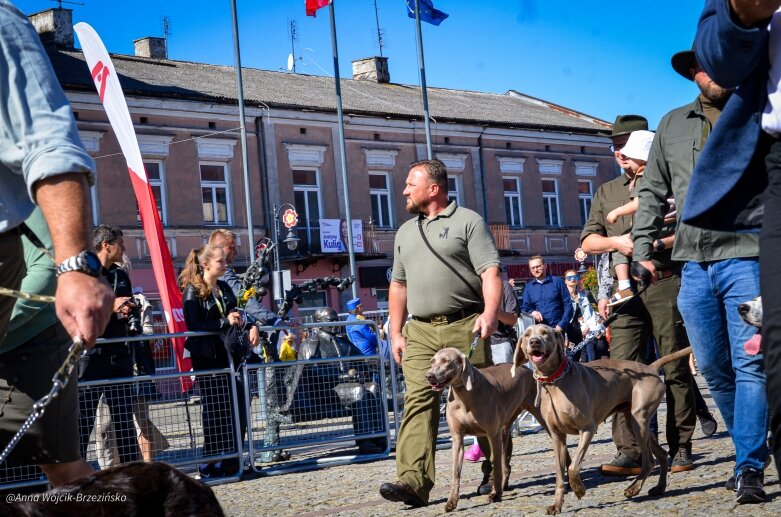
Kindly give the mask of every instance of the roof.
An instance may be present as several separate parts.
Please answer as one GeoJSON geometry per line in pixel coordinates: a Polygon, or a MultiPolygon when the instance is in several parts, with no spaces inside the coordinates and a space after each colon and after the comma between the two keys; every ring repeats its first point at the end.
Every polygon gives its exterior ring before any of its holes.
{"type": "MultiPolygon", "coordinates": [[[[609,123],[566,108],[512,91],[501,94],[428,87],[430,116],[438,122],[472,123],[595,134],[607,134],[611,128],[609,123]]],[[[185,99],[237,104],[234,67],[171,60],[164,60],[113,54],[112,60],[126,95],[185,99]]],[[[328,77],[243,68],[245,105],[336,112],[336,103],[333,79],[328,77]]],[[[421,118],[422,106],[419,86],[342,79],[343,109],[346,114],[390,116],[396,118],[421,118]]],[[[80,50],[48,48],[48,52],[58,78],[66,90],[93,91],[94,87],[84,56],[80,50]]]]}

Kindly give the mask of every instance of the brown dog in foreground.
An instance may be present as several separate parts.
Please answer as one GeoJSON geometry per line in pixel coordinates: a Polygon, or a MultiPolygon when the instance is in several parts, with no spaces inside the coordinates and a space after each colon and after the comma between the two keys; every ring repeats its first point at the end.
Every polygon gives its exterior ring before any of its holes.
{"type": "Polygon", "coordinates": [[[692,351],[689,347],[661,358],[649,365],[627,360],[600,360],[582,364],[571,361],[566,355],[563,336],[546,325],[537,324],[525,330],[516,349],[513,363],[513,375],[525,376],[519,368],[529,359],[534,367],[541,403],[540,410],[550,432],[556,463],[556,484],[554,504],[547,508],[548,515],[561,512],[565,490],[564,474],[566,467],[566,434],[579,435],[578,449],[567,472],[570,486],[579,499],[585,494],[586,489],[580,477],[580,468],[586,452],[599,424],[612,414],[621,412],[626,416],[638,443],[642,459],[641,472],[624,493],[627,498],[638,494],[653,467],[649,453],[653,453],[660,465],[659,483],[649,491],[649,495],[662,495],[666,489],[667,455],[649,429],[650,420],[664,397],[666,387],[657,372],[663,365],[686,356],[692,351]]]}
{"type": "Polygon", "coordinates": [[[7,494],[0,503],[0,515],[11,517],[52,516],[77,516],[145,517],[149,516],[192,517],[221,517],[225,515],[210,487],[167,464],[158,462],[133,462],[106,469],[45,493],[21,495],[15,500],[9,497],[14,494],[7,494]]]}
{"type": "Polygon", "coordinates": [[[526,409],[541,422],[540,413],[534,406],[535,384],[531,371],[525,368],[516,369],[514,377],[511,373],[512,364],[501,364],[480,369],[473,367],[464,353],[454,348],[446,348],[437,352],[432,359],[426,378],[434,390],[439,391],[450,385],[446,414],[453,442],[452,450],[453,472],[451,491],[444,510],[449,512],[457,507],[459,496],[461,473],[464,455],[464,435],[469,434],[489,437],[493,462],[493,487],[488,496],[488,502],[501,501],[503,490],[507,488],[510,472],[508,459],[505,453],[512,424],[517,416],[526,409]]]}

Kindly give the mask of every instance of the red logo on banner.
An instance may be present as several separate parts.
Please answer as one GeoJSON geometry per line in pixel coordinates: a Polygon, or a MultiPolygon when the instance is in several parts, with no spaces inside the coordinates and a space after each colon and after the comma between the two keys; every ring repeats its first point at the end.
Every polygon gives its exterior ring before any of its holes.
{"type": "Polygon", "coordinates": [[[100,101],[103,102],[104,100],[104,95],[109,74],[109,70],[108,67],[104,66],[102,62],[98,61],[93,68],[92,73],[92,77],[95,82],[99,95],[100,101]]]}

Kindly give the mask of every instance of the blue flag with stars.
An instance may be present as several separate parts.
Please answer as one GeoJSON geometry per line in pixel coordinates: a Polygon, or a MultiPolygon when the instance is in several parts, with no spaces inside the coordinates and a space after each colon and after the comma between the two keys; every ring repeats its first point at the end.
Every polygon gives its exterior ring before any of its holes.
{"type": "MultiPolygon", "coordinates": [[[[434,8],[432,0],[418,0],[420,11],[420,20],[431,24],[437,26],[449,16],[448,14],[434,8]]],[[[415,19],[415,0],[406,0],[406,3],[409,17],[415,19]]]]}

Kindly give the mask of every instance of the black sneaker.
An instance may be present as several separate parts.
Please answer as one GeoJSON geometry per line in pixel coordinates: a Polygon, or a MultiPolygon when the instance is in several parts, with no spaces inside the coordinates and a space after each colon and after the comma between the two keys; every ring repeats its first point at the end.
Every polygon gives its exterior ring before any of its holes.
{"type": "Polygon", "coordinates": [[[737,477],[736,484],[737,493],[736,498],[737,503],[742,504],[755,504],[765,502],[765,492],[763,482],[763,472],[750,468],[744,468],[737,477]]]}
{"type": "Polygon", "coordinates": [[[717,422],[710,412],[705,411],[697,416],[699,420],[701,429],[703,433],[707,438],[715,434],[718,425],[717,422]]]}
{"type": "Polygon", "coordinates": [[[673,458],[670,467],[671,473],[689,471],[695,468],[692,460],[691,453],[686,447],[680,447],[673,458]]]}
{"type": "Polygon", "coordinates": [[[393,483],[383,483],[379,489],[380,495],[387,500],[397,502],[402,502],[409,506],[416,507],[424,507],[428,505],[428,503],[419,497],[412,488],[406,483],[400,480],[393,483]]]}
{"type": "Polygon", "coordinates": [[[605,476],[626,476],[639,475],[641,471],[641,466],[639,462],[627,456],[622,453],[618,453],[614,459],[609,463],[600,465],[600,473],[605,476]]]}
{"type": "Polygon", "coordinates": [[[728,478],[728,479],[725,484],[725,489],[729,491],[735,491],[736,489],[736,477],[733,475],[728,478]]]}
{"type": "Polygon", "coordinates": [[[215,469],[214,464],[210,463],[205,466],[198,465],[198,471],[199,479],[204,480],[208,479],[215,476],[215,469]]]}
{"type": "Polygon", "coordinates": [[[478,495],[486,495],[490,493],[493,487],[494,483],[493,474],[484,475],[482,482],[478,486],[476,491],[478,495]]]}

